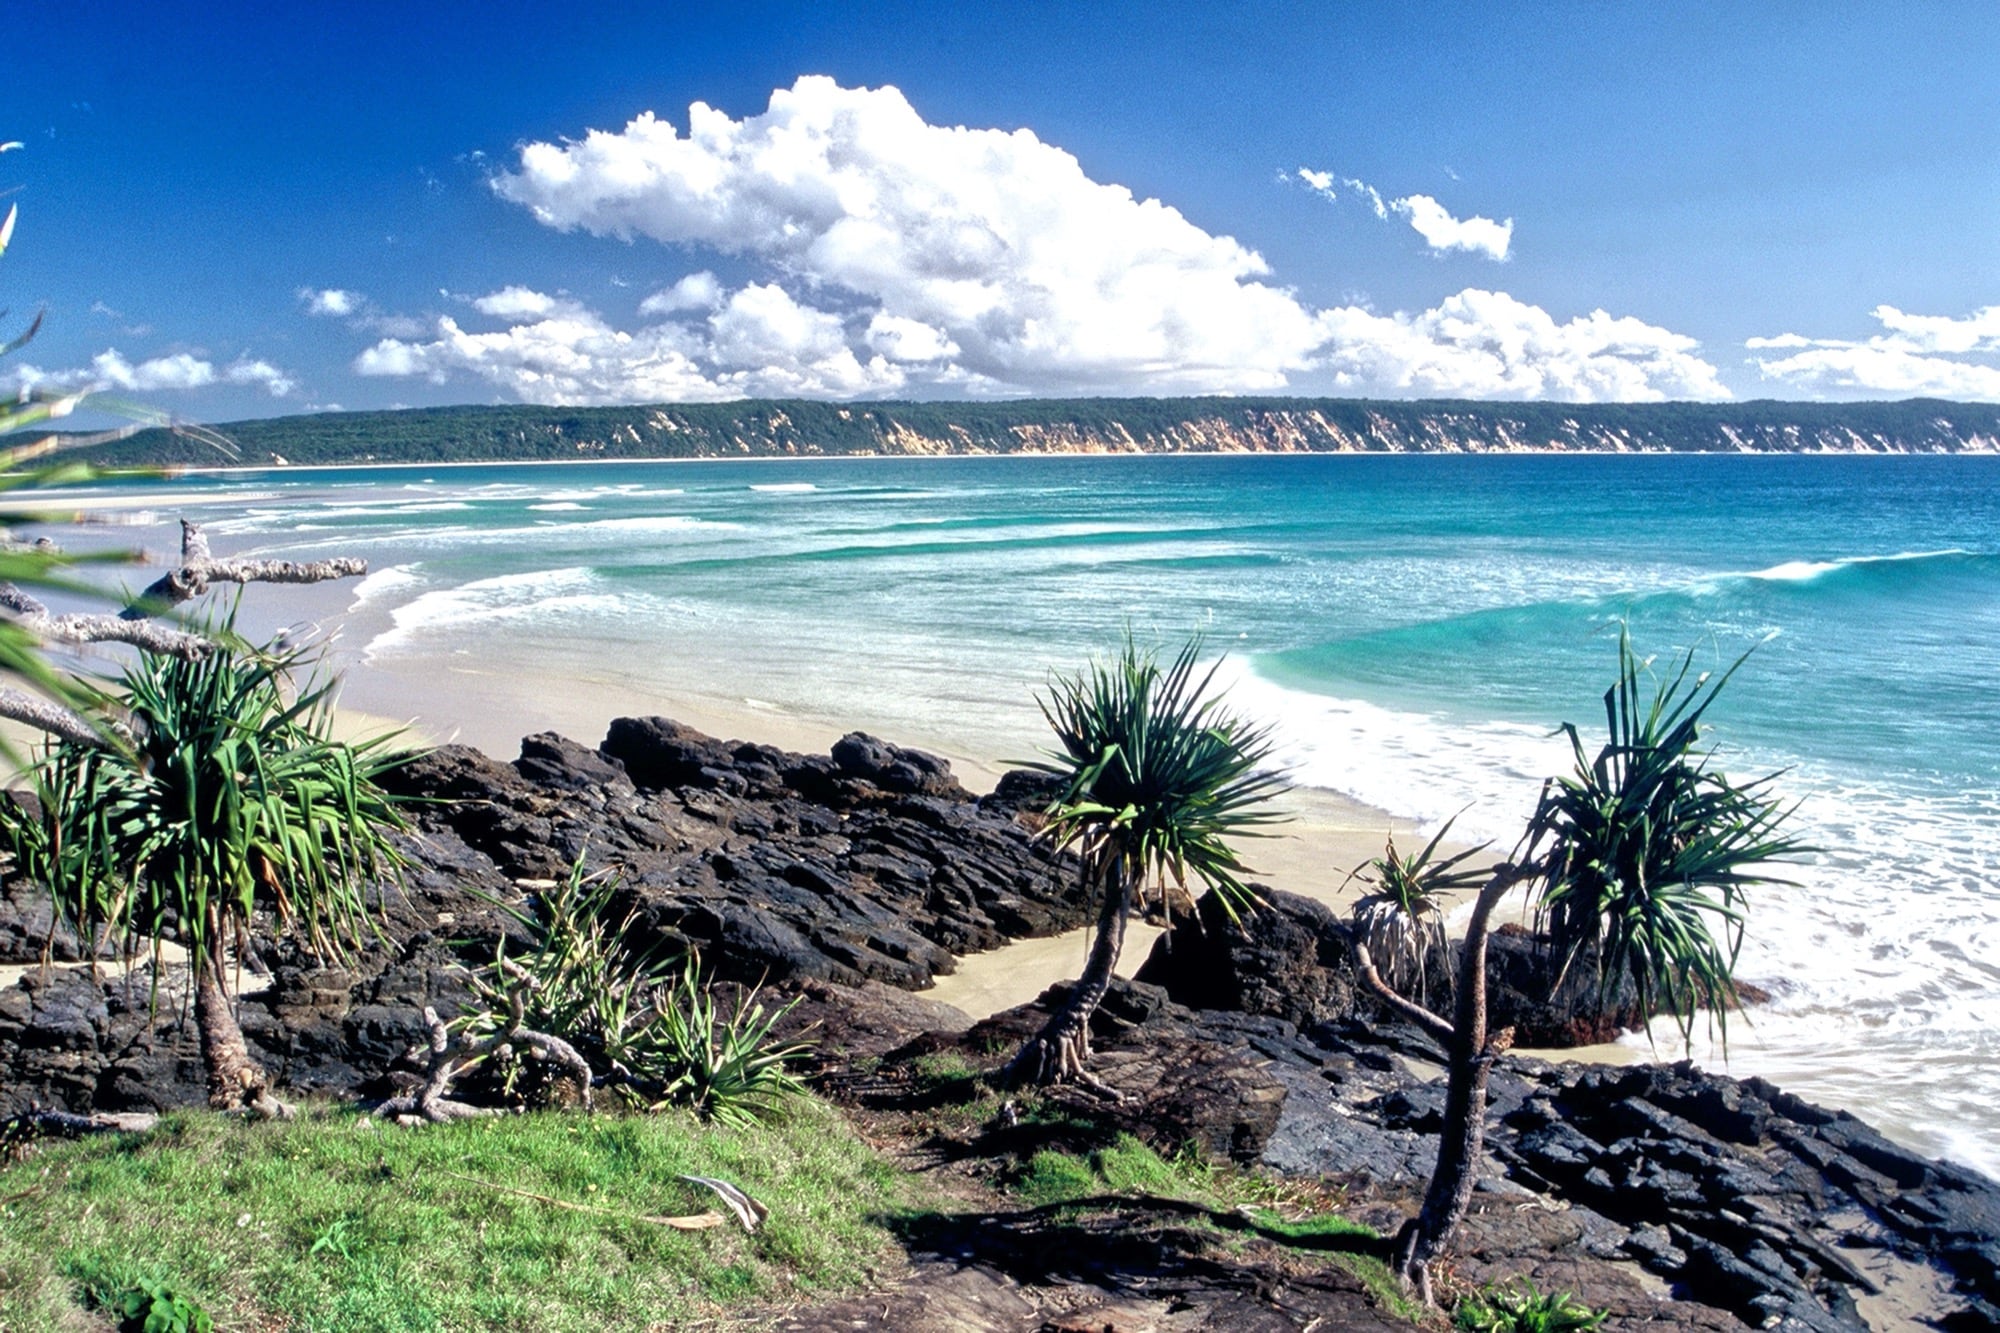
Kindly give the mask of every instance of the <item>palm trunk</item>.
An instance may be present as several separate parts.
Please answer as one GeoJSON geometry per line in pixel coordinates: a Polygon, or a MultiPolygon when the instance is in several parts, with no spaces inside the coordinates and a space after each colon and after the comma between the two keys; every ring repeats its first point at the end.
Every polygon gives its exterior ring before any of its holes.
{"type": "Polygon", "coordinates": [[[1088,1073],[1090,1019],[1109,990],[1122,949],[1131,907],[1132,880],[1122,857],[1108,862],[1102,877],[1102,891],[1095,934],[1084,971],[1065,1002],[1036,1037],[1028,1041],[1007,1068],[1009,1082],[1029,1081],[1041,1085],[1073,1082],[1107,1095],[1117,1095],[1088,1073]]]}
{"type": "Polygon", "coordinates": [[[219,958],[197,956],[191,959],[195,992],[195,1013],[203,1059],[207,1070],[211,1107],[219,1111],[243,1112],[259,1118],[289,1119],[295,1109],[271,1096],[268,1075],[250,1055],[230,999],[220,982],[221,964],[219,958]]]}
{"type": "Polygon", "coordinates": [[[1515,878],[1497,874],[1481,893],[1469,921],[1463,950],[1449,1050],[1448,1084],[1437,1162],[1419,1213],[1398,1235],[1392,1267],[1401,1279],[1415,1286],[1426,1306],[1432,1303],[1429,1263],[1441,1253],[1468,1210],[1482,1154],[1488,1082],[1493,1063],[1511,1042],[1511,1028],[1489,1045],[1487,1031],[1486,963],[1490,915],[1515,878]]]}

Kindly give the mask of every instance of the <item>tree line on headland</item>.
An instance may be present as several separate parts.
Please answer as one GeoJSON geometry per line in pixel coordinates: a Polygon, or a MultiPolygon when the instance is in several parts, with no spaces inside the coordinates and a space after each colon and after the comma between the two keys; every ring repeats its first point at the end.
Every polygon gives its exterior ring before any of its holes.
{"type": "MultiPolygon", "coordinates": [[[[1343,399],[1210,397],[933,402],[840,403],[799,400],[601,407],[471,406],[312,414],[241,421],[223,426],[241,465],[874,455],[1271,452],[1754,452],[1954,453],[2000,451],[2000,407],[1930,399],[1845,403],[1788,402],[1595,404],[1343,399]]],[[[217,465],[218,452],[202,440],[151,428],[95,455],[103,465],[171,464],[217,465]]]]}

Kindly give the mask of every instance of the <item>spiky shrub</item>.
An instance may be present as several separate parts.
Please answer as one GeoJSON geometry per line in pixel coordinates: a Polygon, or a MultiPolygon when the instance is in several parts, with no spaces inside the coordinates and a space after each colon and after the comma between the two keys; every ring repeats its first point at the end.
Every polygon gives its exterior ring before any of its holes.
{"type": "Polygon", "coordinates": [[[786,1100],[803,1092],[803,1086],[789,1066],[807,1051],[805,1043],[781,1042],[774,1037],[775,1025],[797,1004],[797,999],[767,1010],[758,987],[739,990],[729,1005],[718,1000],[715,987],[705,982],[691,959],[668,994],[658,999],[669,1056],[665,1070],[671,1074],[658,1105],[684,1105],[722,1124],[741,1125],[778,1111],[786,1100]]]}
{"type": "MultiPolygon", "coordinates": [[[[592,1066],[593,1077],[609,1083],[629,1102],[651,1110],[680,1105],[721,1123],[739,1125],[776,1111],[804,1087],[789,1068],[808,1047],[774,1038],[774,1027],[797,1001],[769,1011],[753,987],[726,1004],[702,977],[698,961],[655,944],[645,944],[632,910],[616,911],[619,879],[609,872],[587,873],[579,856],[564,879],[540,894],[530,906],[508,909],[530,942],[528,949],[510,958],[503,938],[492,964],[470,978],[479,1006],[459,1021],[460,1030],[477,1041],[509,1023],[517,1001],[525,1027],[564,1039],[592,1066]]],[[[504,1092],[533,1097],[543,1090],[523,1087],[524,1065],[508,1061],[498,1071],[504,1092]]]]}
{"type": "Polygon", "coordinates": [[[1164,904],[1169,887],[1185,892],[1190,876],[1219,891],[1234,910],[1256,901],[1240,877],[1245,865],[1229,841],[1281,818],[1264,805],[1286,786],[1283,776],[1265,768],[1272,749],[1269,731],[1228,710],[1212,688],[1219,661],[1197,675],[1201,639],[1190,639],[1167,666],[1129,638],[1112,661],[1096,661],[1075,676],[1056,676],[1040,706],[1062,749],[1056,762],[1037,765],[1064,784],[1047,809],[1047,835],[1057,844],[1078,849],[1099,885],[1119,881],[1138,902],[1150,896],[1164,904]]]}
{"type": "Polygon", "coordinates": [[[1530,1279],[1522,1278],[1503,1286],[1491,1286],[1461,1302],[1455,1313],[1455,1327],[1474,1333],[1591,1333],[1606,1322],[1609,1312],[1592,1309],[1567,1291],[1544,1294],[1530,1279]]]}
{"type": "Polygon", "coordinates": [[[356,745],[331,739],[333,680],[319,673],[307,647],[247,647],[226,621],[203,627],[216,647],[194,659],[145,654],[124,672],[115,695],[135,737],[129,746],[55,742],[37,768],[40,812],[12,802],[0,806],[0,843],[48,883],[59,915],[87,941],[113,934],[131,951],[150,946],[154,956],[169,932],[188,953],[214,1102],[273,1111],[263,1074],[250,1063],[219,981],[228,947],[242,944],[258,914],[267,912],[322,954],[339,955],[368,930],[367,886],[401,866],[388,835],[405,825],[393,800],[374,780],[399,758],[388,751],[389,736],[356,745]]]}
{"type": "Polygon", "coordinates": [[[1152,898],[1172,913],[1172,897],[1186,898],[1191,877],[1215,890],[1233,918],[1255,898],[1241,877],[1245,867],[1229,840],[1278,819],[1265,805],[1286,781],[1264,767],[1272,751],[1268,731],[1225,709],[1213,686],[1216,666],[1198,672],[1200,638],[1190,639],[1166,666],[1129,636],[1115,658],[1095,661],[1075,676],[1056,675],[1040,705],[1061,747],[1051,762],[1036,765],[1062,784],[1046,811],[1045,837],[1079,853],[1085,886],[1099,901],[1096,936],[1083,974],[1066,1005],[1018,1057],[1013,1072],[1039,1081],[1084,1080],[1088,1018],[1110,985],[1131,908],[1152,898]]]}
{"type": "Polygon", "coordinates": [[[1563,724],[1576,756],[1573,774],[1549,784],[1535,816],[1536,826],[1554,838],[1540,887],[1539,920],[1556,956],[1560,976],[1585,955],[1595,960],[1599,1009],[1627,985],[1643,1016],[1670,1012],[1687,1040],[1698,1010],[1706,1009],[1726,1038],[1726,1012],[1736,998],[1734,972],[1743,937],[1747,888],[1772,879],[1762,868],[1805,849],[1781,829],[1791,811],[1769,793],[1777,774],[1740,784],[1710,767],[1711,753],[1702,748],[1705,715],[1747,654],[1718,676],[1694,672],[1692,651],[1648,692],[1627,633],[1620,631],[1618,680],[1603,698],[1609,737],[1592,757],[1574,724],[1563,724]]]}
{"type": "MultiPolygon", "coordinates": [[[[599,1070],[645,1066],[649,999],[672,980],[674,958],[664,948],[639,946],[630,912],[613,917],[612,907],[620,882],[610,873],[587,874],[580,856],[565,878],[539,893],[529,906],[506,908],[531,944],[525,952],[510,958],[504,936],[490,966],[470,975],[470,986],[481,1003],[459,1025],[477,1039],[497,1030],[518,996],[526,1027],[563,1037],[599,1070]]],[[[515,1093],[523,1071],[519,1064],[511,1064],[501,1070],[505,1091],[515,1093]]]]}
{"type": "Polygon", "coordinates": [[[1448,997],[1452,973],[1442,900],[1445,895],[1477,889],[1490,875],[1490,867],[1465,868],[1464,864],[1485,849],[1486,844],[1440,858],[1439,849],[1455,821],[1454,815],[1418,853],[1400,853],[1391,834],[1383,854],[1356,871],[1354,876],[1374,889],[1355,903],[1350,916],[1385,980],[1396,989],[1426,1003],[1433,987],[1431,961],[1439,963],[1436,974],[1448,997]]]}

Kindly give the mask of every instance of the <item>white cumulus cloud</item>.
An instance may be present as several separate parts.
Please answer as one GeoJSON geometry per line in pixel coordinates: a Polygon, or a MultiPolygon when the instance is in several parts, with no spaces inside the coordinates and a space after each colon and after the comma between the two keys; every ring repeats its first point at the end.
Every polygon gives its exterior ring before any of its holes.
{"type": "Polygon", "coordinates": [[[665,315],[687,310],[712,309],[722,302],[724,295],[722,285],[712,272],[704,270],[687,275],[671,286],[648,296],[637,306],[640,315],[665,315]]]}
{"type": "Polygon", "coordinates": [[[1395,200],[1393,210],[1406,218],[1433,251],[1461,250],[1483,255],[1496,261],[1505,261],[1508,257],[1513,227],[1512,218],[1500,223],[1480,215],[1458,220],[1434,198],[1419,193],[1395,200]]]}
{"type": "Polygon", "coordinates": [[[1656,401],[1673,398],[1714,399],[1730,397],[1713,366],[1699,356],[1697,341],[1630,317],[1615,317],[1601,310],[1560,323],[1544,310],[1501,292],[1467,289],[1422,313],[1383,316],[1352,306],[1321,315],[1330,335],[1328,359],[1341,391],[1390,391],[1429,395],[1581,401],[1656,401]]]}
{"type": "Polygon", "coordinates": [[[224,376],[231,384],[259,386],[275,397],[287,397],[298,385],[293,376],[263,360],[240,359],[225,369],[224,376]]]}
{"type": "Polygon", "coordinates": [[[1814,393],[1872,393],[2000,401],[2000,306],[1987,306],[1963,317],[1916,315],[1883,303],[1870,313],[1885,331],[1863,340],[1816,338],[1790,333],[1746,339],[1745,347],[1757,353],[1776,353],[1751,358],[1765,377],[1814,393]]]}
{"type": "Polygon", "coordinates": [[[365,298],[359,293],[345,289],[331,288],[319,289],[303,288],[297,293],[308,314],[331,317],[347,317],[358,313],[365,305],[365,298]]]}
{"type": "MultiPolygon", "coordinates": [[[[470,327],[449,316],[381,338],[356,360],[362,374],[480,378],[528,401],[586,403],[790,393],[840,397],[1301,391],[1430,392],[1483,396],[1639,397],[1727,396],[1690,338],[1600,312],[1566,323],[1503,294],[1470,290],[1417,314],[1315,308],[1275,280],[1257,251],[1196,226],[1172,206],[1090,178],[1074,156],[1030,132],[929,124],[895,88],[845,88],[824,77],[804,77],[740,120],[696,102],[683,131],[651,113],[574,141],[531,143],[492,187],[548,226],[720,255],[751,272],[733,288],[705,267],[647,295],[629,321],[527,288],[503,287],[471,305],[500,328],[470,327]]],[[[1504,258],[1513,224],[1455,217],[1424,195],[1394,202],[1429,229],[1426,242],[1504,258]]],[[[1386,217],[1393,206],[1365,183],[1302,171],[1309,189],[1351,192],[1386,217]]]]}
{"type": "Polygon", "coordinates": [[[86,366],[50,371],[26,363],[10,368],[0,379],[0,386],[12,392],[39,387],[60,391],[123,392],[149,393],[195,389],[221,383],[261,387],[276,398],[290,395],[298,385],[295,377],[268,362],[243,357],[219,369],[213,360],[187,352],[178,352],[135,362],[116,349],[105,349],[86,366]]]}
{"type": "Polygon", "coordinates": [[[511,319],[544,317],[561,310],[573,313],[576,308],[573,303],[520,286],[510,286],[474,300],[470,303],[481,313],[494,317],[511,319]]]}
{"type": "Polygon", "coordinates": [[[1265,261],[1231,238],[1210,235],[1165,204],[1089,178],[1074,157],[1031,133],[930,125],[893,88],[846,89],[823,77],[807,77],[773,95],[766,113],[737,120],[697,102],[685,137],[671,124],[645,113],[618,132],[594,131],[576,143],[527,145],[517,171],[496,178],[495,189],[550,226],[755,256],[791,278],[835,288],[876,312],[941,329],[959,348],[962,370],[1013,391],[1164,389],[1253,390],[1281,387],[1286,371],[1307,363],[1314,322],[1288,293],[1264,283],[1265,261]]]}
{"type": "Polygon", "coordinates": [[[1334,173],[1302,167],[1295,174],[1279,173],[1280,182],[1295,180],[1331,202],[1337,202],[1344,192],[1364,200],[1378,218],[1386,220],[1392,213],[1406,219],[1431,250],[1438,253],[1460,250],[1479,254],[1496,261],[1505,261],[1509,256],[1514,220],[1497,221],[1478,215],[1460,220],[1432,195],[1415,194],[1387,200],[1378,189],[1358,179],[1337,177],[1334,173]]]}
{"type": "Polygon", "coordinates": [[[528,318],[491,331],[468,331],[453,317],[441,317],[429,340],[382,339],[358,356],[353,368],[364,376],[423,377],[444,384],[457,372],[473,375],[531,402],[571,405],[658,401],[710,401],[749,397],[855,397],[890,393],[905,387],[902,372],[879,354],[862,362],[851,349],[840,317],[799,303],[780,287],[767,285],[741,288],[699,325],[668,321],[628,331],[615,328],[601,314],[570,300],[512,287],[472,302],[479,312],[510,319],[515,311],[530,311],[528,318]]]}

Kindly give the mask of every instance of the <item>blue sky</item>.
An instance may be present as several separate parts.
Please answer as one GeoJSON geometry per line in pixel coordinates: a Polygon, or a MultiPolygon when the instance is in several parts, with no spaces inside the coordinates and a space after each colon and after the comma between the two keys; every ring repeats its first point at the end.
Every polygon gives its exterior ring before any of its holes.
{"type": "Polygon", "coordinates": [[[0,101],[0,186],[21,216],[0,268],[0,299],[16,324],[45,308],[43,334],[0,365],[0,387],[97,385],[207,420],[305,410],[467,402],[1231,392],[1575,399],[2000,397],[2000,8],[1989,4],[1525,5],[586,5],[496,2],[314,6],[31,3],[0,101]]]}

